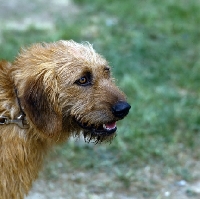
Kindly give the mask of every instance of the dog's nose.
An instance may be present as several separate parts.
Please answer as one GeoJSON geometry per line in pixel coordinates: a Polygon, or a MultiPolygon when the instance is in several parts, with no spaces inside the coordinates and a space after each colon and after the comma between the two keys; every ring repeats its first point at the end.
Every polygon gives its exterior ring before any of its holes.
{"type": "Polygon", "coordinates": [[[123,101],[120,101],[116,103],[116,104],[112,106],[112,112],[114,116],[121,118],[125,117],[128,113],[131,107],[127,102],[123,101]]]}

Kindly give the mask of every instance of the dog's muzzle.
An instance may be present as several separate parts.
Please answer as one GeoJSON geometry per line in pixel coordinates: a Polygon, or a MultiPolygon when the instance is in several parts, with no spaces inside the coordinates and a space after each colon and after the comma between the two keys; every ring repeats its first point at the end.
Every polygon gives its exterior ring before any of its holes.
{"type": "Polygon", "coordinates": [[[108,123],[101,124],[97,126],[93,125],[89,125],[80,121],[76,120],[76,121],[81,128],[92,133],[93,135],[100,136],[109,136],[113,135],[116,131],[117,130],[116,121],[119,120],[123,119],[128,113],[131,107],[127,102],[123,101],[119,101],[111,107],[112,114],[113,114],[116,119],[117,120],[111,121],[106,122],[108,123]]]}

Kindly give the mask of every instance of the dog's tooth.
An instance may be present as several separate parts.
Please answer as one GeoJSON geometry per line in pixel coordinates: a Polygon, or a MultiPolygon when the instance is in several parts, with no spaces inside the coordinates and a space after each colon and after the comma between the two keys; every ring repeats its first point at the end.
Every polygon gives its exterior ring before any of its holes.
{"type": "Polygon", "coordinates": [[[103,128],[106,129],[107,129],[106,125],[104,124],[103,123],[103,128]]]}

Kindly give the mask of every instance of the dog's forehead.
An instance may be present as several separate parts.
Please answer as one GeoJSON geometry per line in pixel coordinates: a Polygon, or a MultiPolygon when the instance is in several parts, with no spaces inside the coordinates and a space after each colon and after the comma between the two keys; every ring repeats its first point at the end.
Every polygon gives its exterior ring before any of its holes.
{"type": "Polygon", "coordinates": [[[72,56],[74,59],[89,63],[87,64],[89,65],[93,64],[96,66],[107,65],[107,62],[105,58],[95,51],[95,50],[91,44],[87,42],[83,43],[82,44],[71,41],[62,41],[65,43],[63,43],[65,47],[66,56],[72,56]]]}
{"type": "Polygon", "coordinates": [[[92,46],[88,43],[85,44],[85,45],[73,42],[65,42],[64,40],[64,44],[62,41],[61,46],[62,48],[57,51],[56,55],[58,55],[60,59],[57,61],[59,66],[59,71],[62,71],[61,75],[68,76],[69,76],[71,80],[72,78],[74,79],[78,78],[88,72],[95,74],[99,74],[100,75],[104,73],[104,71],[110,69],[109,65],[106,59],[94,50],[92,46]]]}
{"type": "Polygon", "coordinates": [[[84,74],[85,73],[89,72],[94,74],[99,75],[103,74],[105,70],[110,70],[110,66],[109,66],[107,61],[104,58],[100,57],[101,58],[94,59],[90,59],[86,58],[83,63],[78,66],[77,68],[79,71],[79,72],[84,74]]]}
{"type": "Polygon", "coordinates": [[[91,70],[95,70],[97,69],[102,70],[100,69],[104,70],[105,67],[109,67],[108,64],[107,60],[102,56],[94,51],[92,52],[83,51],[85,52],[78,51],[77,49],[74,49],[73,54],[71,54],[72,58],[71,62],[72,61],[74,61],[73,65],[76,66],[77,69],[84,69],[86,67],[91,70]]]}
{"type": "Polygon", "coordinates": [[[80,65],[74,66],[72,70],[73,72],[71,73],[76,74],[77,77],[84,75],[87,73],[90,73],[95,76],[103,75],[105,71],[109,71],[110,69],[110,68],[107,64],[87,63],[89,62],[85,63],[84,63],[80,65]]]}

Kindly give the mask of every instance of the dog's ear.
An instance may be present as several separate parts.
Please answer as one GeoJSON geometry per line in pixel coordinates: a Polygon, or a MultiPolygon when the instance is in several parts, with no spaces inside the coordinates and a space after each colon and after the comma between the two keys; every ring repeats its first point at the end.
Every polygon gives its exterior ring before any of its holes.
{"type": "Polygon", "coordinates": [[[22,97],[22,101],[25,111],[25,112],[35,127],[35,128],[49,136],[53,136],[59,133],[62,129],[62,117],[61,110],[59,110],[58,101],[58,91],[57,82],[56,78],[51,76],[51,75],[43,73],[44,74],[40,74],[37,78],[33,77],[29,78],[28,82],[26,82],[26,87],[24,93],[22,97]]]}

